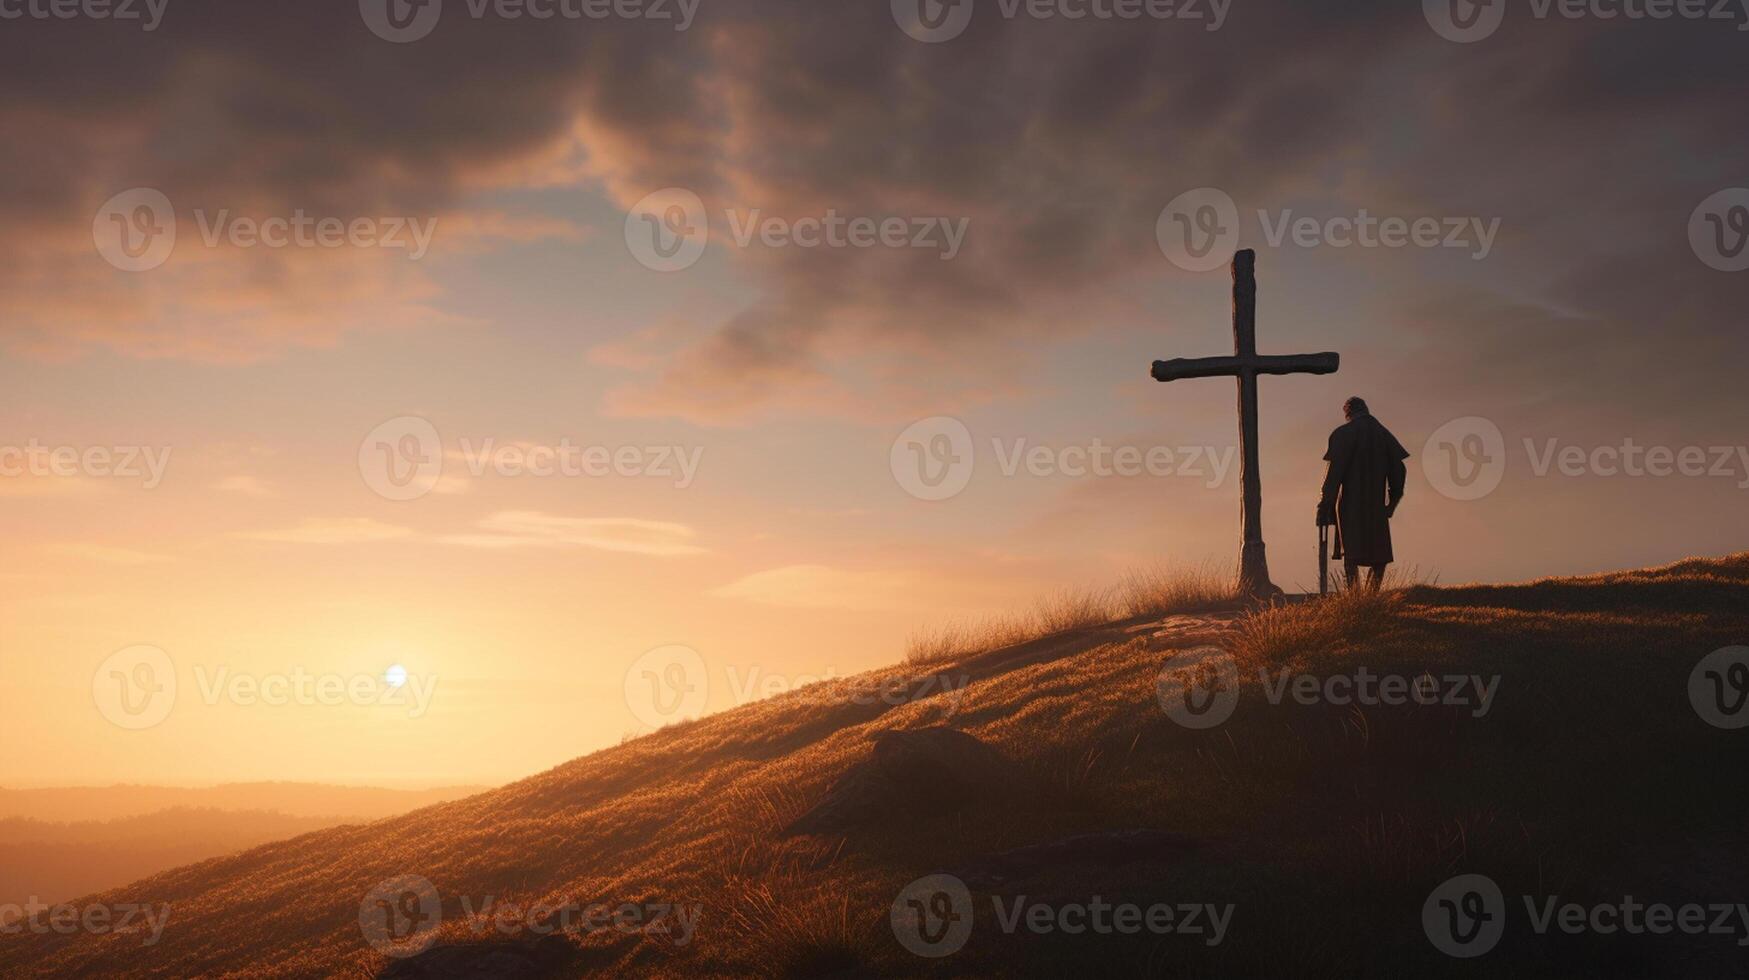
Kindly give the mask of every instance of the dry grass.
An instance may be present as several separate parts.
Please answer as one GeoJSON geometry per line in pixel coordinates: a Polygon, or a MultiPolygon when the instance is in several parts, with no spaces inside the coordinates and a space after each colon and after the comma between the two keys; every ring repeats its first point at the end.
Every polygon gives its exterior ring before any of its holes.
{"type": "Polygon", "coordinates": [[[1232,571],[1212,565],[1189,567],[1158,565],[1128,572],[1118,587],[1066,589],[1047,595],[1026,612],[974,621],[949,623],[917,633],[908,642],[906,660],[912,663],[935,663],[971,656],[1064,632],[1095,627],[1130,618],[1205,610],[1233,601],[1232,571]]]}
{"type": "Polygon", "coordinates": [[[1278,665],[1296,661],[1319,660],[1377,642],[1401,609],[1410,590],[1424,587],[1413,571],[1398,573],[1392,570],[1379,591],[1342,587],[1329,596],[1300,602],[1279,604],[1254,611],[1240,620],[1231,652],[1243,663],[1254,665],[1278,665]]]}
{"type": "Polygon", "coordinates": [[[733,944],[749,953],[759,976],[782,980],[792,978],[855,975],[876,957],[874,924],[868,917],[853,912],[849,895],[834,889],[822,889],[797,876],[777,882],[743,879],[729,881],[723,892],[730,910],[720,927],[733,944]]]}
{"type": "MultiPolygon", "coordinates": [[[[976,671],[956,726],[1016,763],[1017,792],[830,836],[783,837],[777,829],[868,754],[877,733],[937,723],[939,697],[889,704],[819,696],[770,698],[658,732],[493,791],[362,826],[339,827],[158,875],[80,903],[167,903],[174,911],[160,942],[146,950],[131,936],[36,933],[0,936],[0,976],[212,977],[275,980],[309,977],[380,978],[389,963],[361,939],[359,900],[388,876],[424,875],[443,895],[443,953],[525,938],[477,928],[481,901],[696,902],[702,917],[690,945],[609,929],[578,940],[558,976],[658,977],[833,976],[1452,976],[1462,966],[1426,944],[1418,914],[1429,892],[1451,873],[1488,873],[1509,896],[1561,894],[1583,901],[1645,893],[1670,902],[1716,899],[1746,873],[1743,821],[1749,742],[1699,722],[1684,692],[1698,656],[1749,637],[1749,555],[1606,577],[1350,595],[1270,609],[1249,618],[1231,641],[1258,659],[1306,658],[1300,672],[1334,676],[1358,669],[1500,678],[1488,714],[1459,705],[1270,703],[1248,679],[1234,715],[1218,728],[1193,732],[1170,721],[1156,697],[1164,650],[1155,637],[1055,646],[976,671]],[[887,918],[895,894],[921,874],[973,870],[1016,848],[1133,829],[1172,830],[1191,839],[1185,850],[1103,866],[1072,862],[1006,886],[973,886],[981,918],[970,944],[947,962],[922,961],[895,943],[887,918]],[[1023,894],[1236,904],[1232,933],[1219,948],[1175,937],[1002,933],[989,918],[990,899],[1023,894]]],[[[1726,976],[1742,972],[1738,948],[1625,936],[1541,937],[1515,925],[1491,957],[1494,976],[1726,976]]],[[[1025,618],[1026,626],[1083,622],[1102,606],[1081,595],[1025,618]]],[[[857,679],[874,684],[913,673],[898,664],[857,679]]]]}
{"type": "Polygon", "coordinates": [[[1162,564],[1132,570],[1125,575],[1119,597],[1123,617],[1163,615],[1204,610],[1232,602],[1234,598],[1235,569],[1231,566],[1206,563],[1198,566],[1162,564]]]}

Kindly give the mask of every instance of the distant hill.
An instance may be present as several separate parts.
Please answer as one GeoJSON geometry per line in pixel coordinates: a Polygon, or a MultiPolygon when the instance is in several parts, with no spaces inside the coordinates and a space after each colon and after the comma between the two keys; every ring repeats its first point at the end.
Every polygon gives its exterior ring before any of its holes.
{"type": "Polygon", "coordinates": [[[351,820],[374,820],[479,792],[486,787],[460,786],[417,790],[291,782],[225,783],[208,787],[172,787],[124,784],[100,787],[0,788],[0,819],[13,817],[44,821],[102,821],[153,813],[174,808],[200,808],[242,811],[268,811],[295,817],[341,817],[351,820]]]}
{"type": "Polygon", "coordinates": [[[1738,976],[1738,936],[1535,934],[1517,906],[1497,948],[1476,961],[1441,954],[1423,929],[1434,891],[1456,874],[1486,874],[1508,897],[1554,895],[1570,901],[1742,901],[1749,845],[1749,739],[1703,720],[1688,686],[1703,655],[1749,638],[1749,554],[1589,578],[1350,595],[1257,611],[1133,617],[822,683],[632,740],[503,788],[362,826],[338,827],[156,875],[81,902],[169,909],[156,945],[141,930],[0,936],[0,975],[137,977],[1024,976],[1738,976]],[[1050,909],[1102,901],[1226,908],[1222,934],[1133,934],[1002,926],[1003,911],[1029,902],[1050,909]],[[1276,677],[1356,679],[1363,669],[1469,698],[1376,705],[1269,698],[1276,677]],[[1164,684],[1179,662],[1207,666],[1228,655],[1236,678],[1229,719],[1200,730],[1176,720],[1179,706],[1221,703],[1164,684]],[[964,916],[950,902],[927,941],[965,925],[961,948],[931,959],[900,939],[907,915],[943,910],[944,890],[901,898],[918,878],[946,872],[968,891],[964,916]]]}
{"type": "Polygon", "coordinates": [[[0,906],[36,900],[51,903],[110,888],[171,868],[337,825],[365,823],[479,792],[478,786],[409,790],[278,782],[192,788],[129,786],[0,790],[0,906]]]}

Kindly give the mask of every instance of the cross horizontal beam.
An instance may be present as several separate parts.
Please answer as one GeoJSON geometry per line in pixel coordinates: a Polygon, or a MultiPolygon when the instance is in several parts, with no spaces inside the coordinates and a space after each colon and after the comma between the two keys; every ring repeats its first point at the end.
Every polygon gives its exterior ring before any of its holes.
{"type": "Polygon", "coordinates": [[[1300,373],[1317,374],[1328,374],[1336,372],[1339,366],[1339,354],[1331,351],[1312,354],[1290,355],[1251,355],[1178,358],[1154,361],[1150,375],[1158,381],[1224,376],[1241,376],[1248,371],[1254,374],[1281,375],[1300,373]]]}

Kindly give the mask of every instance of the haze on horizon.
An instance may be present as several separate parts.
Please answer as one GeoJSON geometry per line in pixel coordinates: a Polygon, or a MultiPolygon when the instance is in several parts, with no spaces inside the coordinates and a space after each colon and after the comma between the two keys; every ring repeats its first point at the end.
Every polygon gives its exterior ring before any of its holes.
{"type": "Polygon", "coordinates": [[[531,21],[447,8],[428,36],[392,44],[350,2],[270,5],[171,0],[154,30],[121,21],[23,19],[0,23],[0,184],[0,500],[0,707],[30,746],[0,767],[0,785],[303,781],[391,785],[501,784],[650,729],[627,686],[648,650],[694,649],[710,681],[704,708],[897,660],[915,629],[1022,606],[1055,589],[1113,584],[1135,566],[1232,562],[1238,546],[1231,382],[1152,383],[1152,359],[1230,353],[1225,256],[1199,271],[1161,244],[1173,202],[1208,187],[1234,202],[1235,246],[1258,249],[1260,349],[1341,352],[1338,375],[1263,379],[1264,528],[1277,584],[1315,588],[1313,511],[1325,440],[1345,395],[1362,394],[1415,456],[1395,531],[1400,565],[1447,584],[1609,570],[1749,549],[1740,386],[1749,277],[1708,263],[1690,237],[1704,203],[1744,182],[1742,34],[1721,23],[1534,19],[1519,12],[1474,44],[1440,37],[1416,3],[1233,4],[1221,23],[1010,18],[985,2],[959,36],[929,44],[907,34],[886,4],[698,3],[691,20],[531,21]],[[110,658],[140,645],[164,652],[177,677],[174,707],[149,727],[118,726],[98,705],[139,663],[110,658]],[[977,461],[960,492],[939,501],[900,473],[907,431],[931,454],[941,416],[963,423],[977,461]],[[159,266],[130,272],[102,244],[115,216],[131,235],[145,187],[176,216],[175,248],[159,266]],[[1424,470],[1465,451],[1473,417],[1498,430],[1499,486],[1474,499],[1424,470]],[[1063,471],[1118,449],[1165,452],[1192,472],[1098,476],[1063,471]],[[431,434],[441,462],[410,495],[378,465],[431,434]],[[664,256],[639,245],[702,215],[710,236],[694,256],[664,256]],[[1383,222],[1431,221],[1438,244],[1382,244],[1383,222]],[[893,241],[854,245],[853,220],[903,222],[893,241]],[[1622,451],[1668,453],[1667,476],[1622,469],[1622,451]],[[323,218],[349,229],[340,245],[319,242],[323,218]],[[101,475],[132,450],[138,475],[101,475]]]}

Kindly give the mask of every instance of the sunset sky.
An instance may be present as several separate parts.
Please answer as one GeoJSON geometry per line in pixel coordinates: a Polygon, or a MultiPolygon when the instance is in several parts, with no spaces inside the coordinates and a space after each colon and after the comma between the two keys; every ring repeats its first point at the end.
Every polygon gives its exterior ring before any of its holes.
{"type": "Polygon", "coordinates": [[[451,0],[427,35],[396,44],[372,31],[372,4],[169,0],[157,25],[85,18],[0,20],[0,448],[142,447],[165,463],[159,478],[14,466],[28,455],[0,453],[0,710],[20,737],[0,784],[288,780],[394,784],[506,782],[649,729],[626,695],[626,674],[646,651],[676,643],[697,650],[709,673],[709,709],[731,706],[748,679],[848,674],[897,660],[917,628],[1019,608],[1057,588],[1105,585],[1148,563],[1231,563],[1237,551],[1238,482],[1235,415],[1231,381],[1151,382],[1152,359],[1231,353],[1227,257],[1234,245],[1258,249],[1260,349],[1341,352],[1339,374],[1262,380],[1264,526],[1276,583],[1316,588],[1314,509],[1325,440],[1347,395],[1362,394],[1414,456],[1394,531],[1399,564],[1441,584],[1605,570],[1749,548],[1749,463],[1740,378],[1749,350],[1749,277],[1730,249],[1748,201],[1742,23],[1539,17],[1515,4],[1490,37],[1451,41],[1418,2],[1232,3],[1223,19],[1045,20],[980,0],[957,37],[919,41],[885,2],[700,2],[684,31],[674,19],[513,19],[451,0]],[[378,677],[393,664],[434,685],[429,705],[245,703],[214,686],[242,677],[378,677]],[[977,457],[967,486],[946,500],[920,500],[894,470],[896,438],[936,416],[963,422],[977,457]],[[138,644],[161,649],[175,666],[176,702],[157,725],[129,731],[94,704],[112,654],[138,644]],[[415,499],[387,499],[360,454],[373,429],[411,416],[438,433],[443,472],[415,499]],[[1195,472],[1125,476],[1003,471],[1015,444],[1196,452],[1195,472]],[[156,268],[130,272],[105,258],[110,201],[139,187],[158,191],[176,216],[175,250],[156,268]],[[634,449],[655,474],[473,474],[470,451],[493,446],[634,449]],[[1172,261],[1162,209],[1202,187],[1233,200],[1239,225],[1207,272],[1172,261]],[[661,272],[639,239],[681,212],[635,210],[648,195],[676,187],[698,195],[710,237],[690,266],[661,272]],[[264,246],[214,224],[303,214],[428,243],[264,246]],[[749,220],[902,219],[903,243],[805,247],[806,233],[736,239],[749,220]],[[1499,487],[1475,500],[1425,469],[1479,430],[1481,417],[1501,434],[1499,487]],[[1340,244],[1361,216],[1438,224],[1440,244],[1340,244]],[[1626,444],[1668,452],[1667,475],[1628,475],[1593,451],[1626,444]]]}

